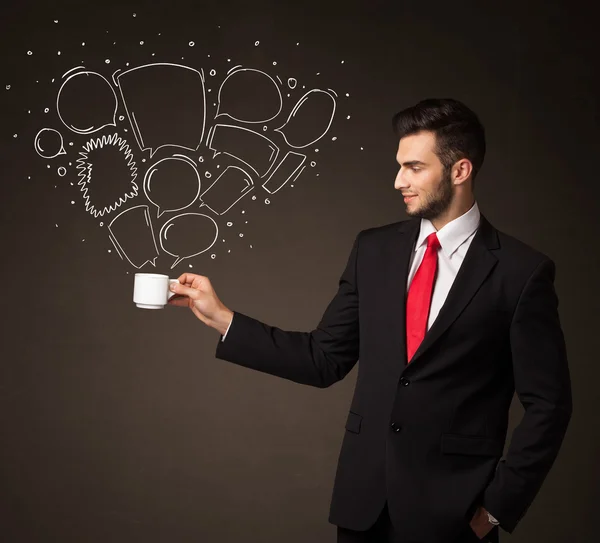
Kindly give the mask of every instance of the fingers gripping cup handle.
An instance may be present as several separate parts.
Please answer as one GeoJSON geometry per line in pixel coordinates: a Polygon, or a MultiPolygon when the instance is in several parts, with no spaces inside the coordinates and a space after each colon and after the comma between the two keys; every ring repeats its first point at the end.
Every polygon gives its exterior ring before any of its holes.
{"type": "MultiPolygon", "coordinates": [[[[169,288],[167,295],[167,300],[170,300],[176,293],[172,291],[169,288]]],[[[174,283],[178,283],[180,282],[176,279],[169,279],[169,286],[174,283]]]]}

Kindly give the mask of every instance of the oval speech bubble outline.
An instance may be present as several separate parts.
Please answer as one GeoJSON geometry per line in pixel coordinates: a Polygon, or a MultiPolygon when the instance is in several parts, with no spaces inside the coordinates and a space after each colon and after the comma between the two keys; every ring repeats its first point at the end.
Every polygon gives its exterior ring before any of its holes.
{"type": "Polygon", "coordinates": [[[312,89],[305,94],[297,103],[289,115],[285,123],[280,127],[275,129],[275,131],[281,133],[284,139],[289,146],[293,148],[304,148],[315,143],[317,141],[321,139],[327,132],[332,124],[336,109],[336,101],[332,93],[326,91],[321,89],[312,89]],[[332,100],[333,104],[331,115],[326,127],[318,137],[308,143],[301,145],[295,145],[291,143],[286,136],[285,132],[283,130],[287,125],[293,122],[300,109],[307,101],[313,93],[317,93],[322,94],[328,97],[332,100]]]}
{"type": "MultiPolygon", "coordinates": [[[[118,106],[118,101],[117,96],[111,84],[105,77],[98,73],[89,71],[82,71],[80,72],[75,72],[66,79],[61,86],[58,92],[56,106],[58,115],[61,121],[66,127],[75,132],[81,134],[90,134],[108,126],[112,126],[116,127],[116,117],[118,106]],[[111,121],[100,126],[95,126],[93,125],[86,128],[80,128],[66,122],[62,115],[60,103],[63,90],[66,85],[75,78],[83,76],[90,77],[98,77],[103,83],[99,84],[106,84],[114,99],[114,108],[111,121]]],[[[92,105],[90,109],[96,110],[97,109],[92,105]]]]}
{"type": "Polygon", "coordinates": [[[40,157],[48,159],[53,159],[60,155],[66,155],[66,152],[64,148],[64,142],[61,133],[54,129],[50,128],[42,128],[37,134],[34,141],[34,148],[40,157]],[[44,137],[48,137],[49,136],[54,137],[58,136],[59,143],[54,147],[59,147],[59,151],[54,154],[52,154],[43,148],[41,141],[44,137]]]}
{"type": "MultiPolygon", "coordinates": [[[[160,160],[150,167],[146,173],[144,180],[143,187],[144,192],[149,201],[157,208],[157,218],[160,218],[163,213],[168,212],[179,211],[185,209],[194,203],[200,194],[201,188],[201,180],[200,175],[193,161],[186,156],[182,155],[175,155],[160,160]],[[161,208],[160,204],[153,200],[151,196],[151,189],[150,184],[153,176],[158,170],[158,165],[163,162],[175,160],[189,164],[196,176],[197,180],[197,189],[194,196],[190,199],[186,199],[186,203],[180,207],[172,208],[161,208]]],[[[176,187],[172,187],[176,190],[176,187]]]]}
{"type": "Polygon", "coordinates": [[[162,227],[159,234],[160,245],[164,252],[176,258],[170,269],[172,269],[183,260],[203,253],[211,248],[217,240],[218,234],[218,226],[216,222],[213,218],[207,215],[199,213],[184,213],[174,217],[165,223],[162,227]],[[181,256],[182,251],[171,252],[165,248],[165,245],[168,241],[167,237],[169,229],[170,229],[177,224],[175,223],[184,221],[183,217],[190,219],[191,217],[202,218],[202,224],[212,224],[215,230],[215,234],[213,239],[208,246],[197,252],[181,256]],[[208,222],[204,220],[208,218],[208,222]]]}

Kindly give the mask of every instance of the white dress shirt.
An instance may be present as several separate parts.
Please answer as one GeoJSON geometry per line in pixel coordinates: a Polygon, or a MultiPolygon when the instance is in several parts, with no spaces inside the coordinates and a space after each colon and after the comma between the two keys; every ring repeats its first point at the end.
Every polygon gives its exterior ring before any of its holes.
{"type": "MultiPolygon", "coordinates": [[[[458,272],[473,238],[478,228],[480,221],[480,213],[476,200],[472,207],[462,215],[451,221],[437,231],[430,220],[421,218],[420,230],[411,259],[410,268],[407,283],[407,291],[424,255],[427,247],[426,238],[435,231],[441,247],[438,251],[437,273],[433,289],[427,327],[428,331],[436,318],[444,302],[458,272]]],[[[233,318],[222,339],[223,342],[233,322],[233,318]]]]}
{"type": "Polygon", "coordinates": [[[437,273],[433,288],[427,327],[428,331],[436,318],[444,302],[457,274],[480,223],[480,212],[476,201],[467,212],[446,224],[437,232],[430,220],[421,219],[420,230],[412,256],[407,283],[407,290],[424,256],[427,246],[426,238],[435,231],[441,247],[438,251],[437,273]]]}

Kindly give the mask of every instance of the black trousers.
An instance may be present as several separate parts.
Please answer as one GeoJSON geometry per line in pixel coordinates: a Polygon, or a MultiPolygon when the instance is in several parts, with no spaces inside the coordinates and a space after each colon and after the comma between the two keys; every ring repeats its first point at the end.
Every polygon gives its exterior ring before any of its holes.
{"type": "MultiPolygon", "coordinates": [[[[366,531],[356,531],[337,526],[337,543],[397,543],[392,523],[389,514],[387,500],[381,513],[374,525],[366,531]]],[[[461,536],[458,540],[447,543],[474,543],[478,542],[483,543],[488,542],[495,543],[499,543],[498,527],[494,527],[483,539],[479,539],[473,531],[467,526],[464,536],[461,536]]]]}

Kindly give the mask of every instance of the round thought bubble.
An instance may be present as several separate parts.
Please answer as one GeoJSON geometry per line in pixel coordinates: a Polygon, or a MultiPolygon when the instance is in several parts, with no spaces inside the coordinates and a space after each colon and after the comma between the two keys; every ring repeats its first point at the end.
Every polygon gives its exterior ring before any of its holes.
{"type": "Polygon", "coordinates": [[[72,73],[63,83],[58,93],[57,100],[57,110],[59,117],[66,127],[79,134],[89,134],[108,126],[116,126],[116,114],[118,106],[118,102],[116,94],[108,80],[98,73],[86,71],[72,73]]]}
{"type": "Polygon", "coordinates": [[[34,146],[37,153],[43,158],[52,159],[60,155],[66,154],[62,135],[57,130],[50,128],[42,128],[35,137],[34,146]]]}
{"type": "Polygon", "coordinates": [[[165,252],[176,258],[170,269],[172,269],[183,260],[200,254],[208,250],[213,246],[217,239],[218,233],[218,227],[216,222],[209,216],[197,213],[186,213],[174,217],[164,224],[160,231],[160,245],[165,252]]]}
{"type": "Polygon", "coordinates": [[[260,70],[252,69],[240,69],[228,75],[221,85],[218,94],[218,105],[216,117],[227,116],[236,121],[251,123],[263,123],[274,119],[281,111],[283,102],[279,87],[273,78],[260,70]]]}
{"type": "Polygon", "coordinates": [[[166,212],[182,210],[189,206],[197,199],[201,189],[201,178],[192,160],[182,155],[176,155],[158,161],[148,169],[144,179],[144,191],[149,201],[157,207],[157,218],[166,212]]]}

